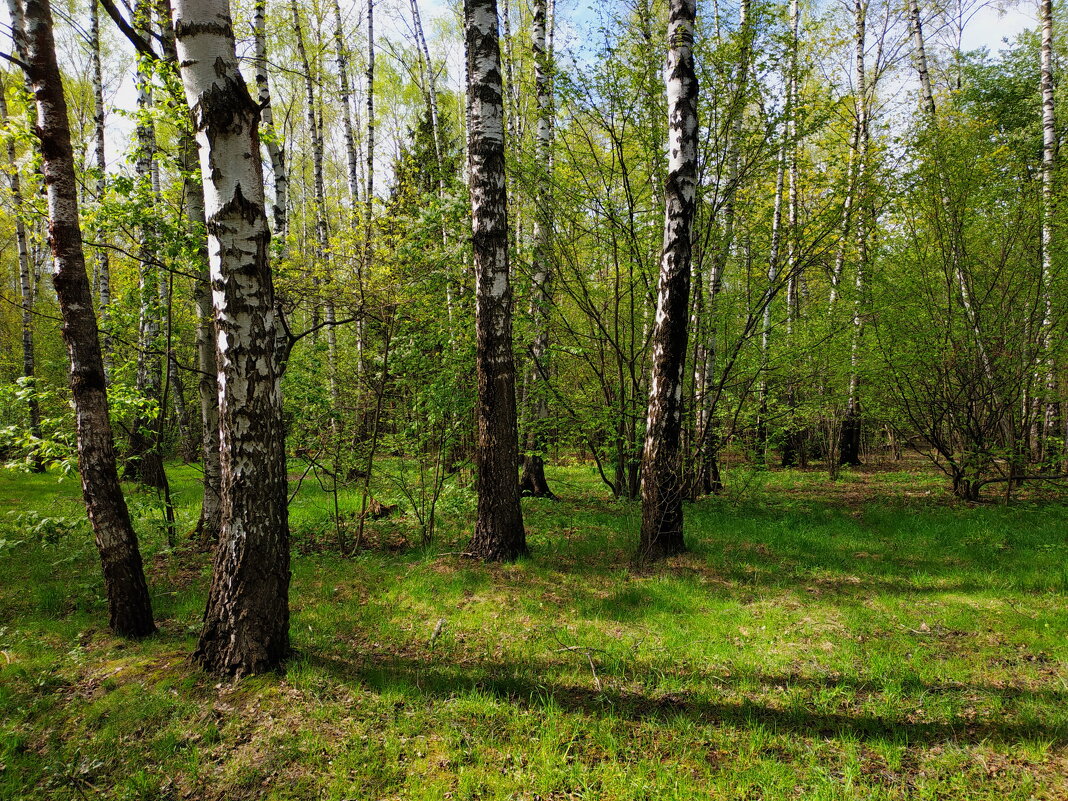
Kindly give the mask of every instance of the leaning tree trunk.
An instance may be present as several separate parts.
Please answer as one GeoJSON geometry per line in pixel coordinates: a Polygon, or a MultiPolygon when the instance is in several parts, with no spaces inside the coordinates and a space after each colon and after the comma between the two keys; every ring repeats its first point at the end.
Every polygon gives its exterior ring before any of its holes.
{"type": "Polygon", "coordinates": [[[682,405],[691,267],[691,230],[695,211],[698,83],[694,70],[693,50],[696,0],[670,0],[669,13],[667,75],[669,160],[665,194],[664,248],[661,261],[656,322],[652,336],[653,358],[645,444],[642,459],[642,522],[637,556],[640,561],[653,560],[684,551],[682,499],[683,492],[679,472],[679,444],[682,420],[682,405]]]}
{"type": "Polygon", "coordinates": [[[138,544],[118,478],[105,384],[104,369],[79,223],[77,189],[66,102],[55,50],[52,19],[48,0],[8,0],[19,55],[24,62],[37,109],[37,132],[41,143],[42,167],[49,209],[49,240],[54,262],[53,280],[63,320],[62,331],[70,360],[71,391],[76,412],[77,443],[83,495],[101,559],[110,616],[109,626],[118,634],[139,637],[155,632],[150,601],[138,544]]]}
{"type": "Polygon", "coordinates": [[[526,451],[523,457],[520,489],[522,494],[536,497],[555,498],[545,478],[543,456],[547,442],[546,431],[549,419],[548,400],[549,313],[552,304],[551,237],[553,221],[551,210],[551,182],[550,167],[553,121],[553,104],[551,80],[552,53],[547,50],[547,0],[535,0],[533,12],[533,46],[535,66],[535,83],[538,107],[536,189],[533,235],[533,284],[530,308],[536,331],[531,350],[532,367],[528,379],[528,412],[530,421],[526,451]]]}
{"type": "Polygon", "coordinates": [[[509,277],[507,195],[505,182],[504,113],[496,0],[465,0],[468,100],[468,156],[473,232],[473,263],[476,279],[477,439],[475,457],[478,504],[477,517],[470,551],[484,560],[511,560],[527,553],[517,477],[518,451],[514,360],[512,350],[512,295],[509,277]]]}
{"type": "Polygon", "coordinates": [[[204,194],[219,363],[222,494],[221,530],[203,628],[194,659],[212,673],[242,675],[267,670],[279,665],[289,652],[289,545],[284,440],[273,284],[268,261],[269,231],[266,218],[258,130],[259,108],[251,97],[238,68],[232,24],[227,0],[177,0],[173,9],[181,75],[197,132],[204,194]]]}
{"type": "MultiPolygon", "coordinates": [[[[12,216],[14,220],[19,270],[19,282],[22,317],[22,332],[23,378],[29,382],[31,391],[27,402],[30,434],[37,440],[41,437],[40,410],[35,389],[32,385],[35,375],[34,320],[34,285],[30,259],[28,237],[23,218],[23,202],[14,136],[5,134],[6,144],[8,179],[12,202],[12,216]]],[[[9,120],[5,86],[0,82],[0,120],[6,129],[9,120]]],[[[36,453],[31,461],[34,472],[44,472],[44,461],[36,453]]]]}

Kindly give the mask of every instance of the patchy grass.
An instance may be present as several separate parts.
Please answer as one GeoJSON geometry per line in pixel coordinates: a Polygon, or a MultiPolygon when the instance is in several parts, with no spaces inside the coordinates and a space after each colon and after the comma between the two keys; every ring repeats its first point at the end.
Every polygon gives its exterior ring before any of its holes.
{"type": "MultiPolygon", "coordinates": [[[[373,523],[368,541],[390,545],[344,558],[321,547],[298,548],[293,560],[292,631],[295,653],[283,674],[221,684],[189,664],[210,571],[206,555],[167,550],[154,495],[130,493],[149,569],[161,634],[142,642],[124,642],[107,633],[96,558],[73,480],[0,473],[0,799],[793,799],[1068,799],[1068,507],[1050,502],[968,508],[946,498],[937,475],[888,469],[849,471],[833,484],[816,472],[732,473],[727,496],[687,508],[689,553],[648,572],[632,571],[629,557],[639,523],[638,507],[608,499],[589,466],[549,471],[562,502],[524,501],[533,557],[514,565],[488,567],[459,558],[469,494],[450,487],[438,543],[429,548],[395,548],[419,538],[414,522],[404,517],[373,523]]],[[[307,482],[294,504],[294,529],[303,544],[330,544],[332,500],[307,482]]],[[[184,529],[196,522],[197,476],[192,468],[174,467],[171,475],[184,529]]],[[[358,495],[344,493],[343,509],[358,509],[358,495]]]]}

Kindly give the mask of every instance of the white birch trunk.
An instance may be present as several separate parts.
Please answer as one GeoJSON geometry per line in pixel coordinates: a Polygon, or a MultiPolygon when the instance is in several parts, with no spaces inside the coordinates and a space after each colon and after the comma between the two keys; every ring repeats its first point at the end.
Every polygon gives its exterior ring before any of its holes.
{"type": "Polygon", "coordinates": [[[665,79],[668,103],[668,175],[665,187],[664,237],[659,279],[656,321],[652,336],[653,356],[645,441],[642,456],[642,522],[637,554],[640,561],[657,559],[684,551],[682,496],[679,456],[692,255],[691,233],[696,204],[697,143],[698,127],[697,111],[698,89],[693,52],[697,0],[669,0],[668,51],[665,79]]]}
{"type": "Polygon", "coordinates": [[[258,130],[259,112],[238,69],[232,23],[227,0],[175,0],[174,25],[182,80],[197,132],[209,244],[209,259],[217,339],[222,485],[221,529],[203,628],[195,657],[207,670],[236,676],[276,667],[289,651],[288,621],[289,551],[285,452],[273,282],[268,262],[269,231],[266,217],[258,130]]]}

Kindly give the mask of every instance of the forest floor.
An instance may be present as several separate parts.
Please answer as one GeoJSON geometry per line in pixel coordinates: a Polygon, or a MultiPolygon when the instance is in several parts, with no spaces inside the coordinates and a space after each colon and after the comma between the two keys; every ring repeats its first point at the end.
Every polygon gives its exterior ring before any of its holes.
{"type": "MultiPolygon", "coordinates": [[[[410,512],[369,524],[365,549],[348,558],[332,550],[332,499],[307,480],[293,504],[292,657],[284,672],[231,683],[210,678],[190,663],[210,572],[209,558],[184,546],[168,550],[154,495],[129,491],[146,558],[160,633],[142,642],[122,641],[107,632],[98,565],[73,479],[0,472],[0,799],[682,799],[1068,799],[1068,506],[1049,498],[969,507],[947,497],[943,478],[912,463],[859,468],[831,483],[821,472],[732,470],[726,495],[686,507],[689,553],[642,573],[629,564],[640,516],[637,504],[612,501],[588,464],[557,467],[548,476],[561,501],[525,500],[524,508],[533,556],[517,564],[485,566],[460,557],[473,504],[468,490],[448,489],[436,542],[424,548],[410,512]]],[[[181,527],[191,529],[197,510],[196,470],[171,466],[181,527]]],[[[347,491],[340,506],[350,513],[359,500],[347,491]]]]}

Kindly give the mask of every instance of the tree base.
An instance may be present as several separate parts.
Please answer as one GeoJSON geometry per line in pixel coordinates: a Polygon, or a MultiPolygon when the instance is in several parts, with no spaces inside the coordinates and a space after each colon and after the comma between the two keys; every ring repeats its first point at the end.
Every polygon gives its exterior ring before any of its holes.
{"type": "Polygon", "coordinates": [[[522,471],[519,484],[520,497],[535,497],[556,500],[557,496],[549,488],[544,472],[544,463],[540,456],[532,455],[524,458],[522,471]]]}

